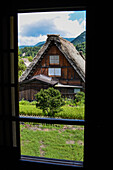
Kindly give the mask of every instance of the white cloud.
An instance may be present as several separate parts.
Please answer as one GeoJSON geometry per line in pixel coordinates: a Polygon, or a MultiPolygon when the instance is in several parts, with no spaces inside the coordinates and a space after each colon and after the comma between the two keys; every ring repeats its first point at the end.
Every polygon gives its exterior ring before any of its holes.
{"type": "Polygon", "coordinates": [[[23,36],[19,36],[19,40],[18,44],[19,46],[24,45],[30,45],[28,46],[32,45],[35,45],[39,42],[46,41],[47,37],[46,35],[41,36],[43,35],[38,36],[40,37],[29,37],[23,36]]]}
{"type": "Polygon", "coordinates": [[[39,42],[41,41],[45,41],[47,36],[45,35],[48,34],[53,33],[60,34],[60,36],[65,37],[71,38],[74,37],[74,38],[79,35],[79,34],[85,30],[85,23],[86,25],[85,18],[80,24],[79,20],[72,20],[68,19],[70,18],[69,14],[74,14],[74,11],[68,11],[64,12],[57,12],[31,13],[18,14],[18,27],[19,45],[34,45],[39,42]]]}
{"type": "Polygon", "coordinates": [[[55,20],[55,24],[57,29],[60,30],[64,31],[65,34],[62,36],[67,37],[75,37],[79,35],[80,33],[84,31],[84,30],[82,22],[81,25],[78,20],[74,20],[74,21],[68,19],[68,15],[66,19],[66,17],[60,17],[60,18],[55,20]]]}

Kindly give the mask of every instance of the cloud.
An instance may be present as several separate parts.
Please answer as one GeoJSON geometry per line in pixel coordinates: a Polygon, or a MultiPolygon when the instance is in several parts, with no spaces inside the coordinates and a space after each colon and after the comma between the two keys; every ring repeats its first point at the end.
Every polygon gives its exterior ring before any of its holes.
{"type": "Polygon", "coordinates": [[[45,35],[49,34],[54,33],[60,32],[62,35],[63,31],[61,31],[58,29],[57,28],[53,20],[50,20],[44,19],[42,20],[37,22],[29,25],[24,25],[23,30],[21,34],[22,36],[26,36],[31,37],[29,36],[36,37],[42,35],[42,36],[45,35]]]}
{"type": "Polygon", "coordinates": [[[25,45],[24,44],[24,43],[28,45],[28,44],[31,45],[38,43],[40,40],[45,41],[45,38],[47,34],[60,34],[60,36],[69,38],[78,36],[79,34],[85,30],[85,18],[78,17],[78,13],[77,15],[78,19],[74,16],[76,16],[76,12],[72,11],[68,11],[66,12],[50,12],[38,13],[20,14],[18,16],[18,28],[19,44],[25,45]],[[71,19],[71,14],[72,16],[73,19],[71,19]]]}
{"type": "Polygon", "coordinates": [[[39,42],[46,41],[47,37],[46,35],[42,35],[44,36],[40,35],[38,37],[26,36],[22,36],[20,35],[18,39],[19,39],[18,45],[20,46],[25,45],[30,45],[28,46],[33,45],[35,45],[39,42]]]}

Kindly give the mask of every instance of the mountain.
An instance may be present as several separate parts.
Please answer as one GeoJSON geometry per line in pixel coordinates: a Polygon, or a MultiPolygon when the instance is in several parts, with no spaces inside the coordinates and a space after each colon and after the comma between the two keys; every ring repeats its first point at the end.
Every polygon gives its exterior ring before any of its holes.
{"type": "MultiPolygon", "coordinates": [[[[35,46],[42,47],[40,46],[44,45],[45,41],[41,41],[43,42],[40,42],[33,46],[35,46]]],[[[71,42],[71,41],[75,39],[73,38],[62,38],[65,39],[71,42]]]]}
{"type": "Polygon", "coordinates": [[[71,42],[75,39],[73,38],[62,38],[65,39],[70,42],[71,42]]]}
{"type": "Polygon", "coordinates": [[[21,45],[23,46],[19,46],[19,49],[26,47],[33,47],[33,45],[29,46],[30,45],[21,45]]]}
{"type": "MultiPolygon", "coordinates": [[[[68,40],[69,41],[75,45],[80,44],[81,44],[81,43],[86,41],[86,31],[83,32],[78,36],[75,38],[62,38],[68,40]]],[[[45,42],[46,41],[41,41],[43,42],[40,42],[33,46],[36,46],[41,47],[45,42]]]]}
{"type": "Polygon", "coordinates": [[[86,31],[83,32],[77,37],[73,40],[70,42],[73,43],[75,45],[80,44],[81,44],[81,43],[86,41],[86,31]]]}
{"type": "MultiPolygon", "coordinates": [[[[19,46],[19,55],[20,57],[24,55],[22,54],[26,55],[23,57],[25,58],[29,56],[35,57],[34,56],[36,55],[40,48],[45,42],[46,41],[41,41],[43,42],[38,42],[36,45],[32,46],[26,46],[28,45],[24,46],[26,45],[22,46],[19,46]]],[[[85,31],[78,36],[79,37],[73,38],[63,38],[69,41],[75,45],[77,50],[80,52],[82,51],[82,53],[85,57],[86,53],[86,40],[85,42],[86,38],[86,31],[85,31]]]]}
{"type": "MultiPolygon", "coordinates": [[[[85,31],[78,36],[79,37],[73,38],[62,38],[68,40],[69,41],[75,45],[80,44],[80,43],[85,42],[86,38],[86,31],[85,31]]],[[[39,42],[33,46],[31,45],[32,46],[27,45],[19,46],[19,49],[26,47],[42,47],[40,46],[44,45],[45,41],[40,41],[42,42],[39,42]]]]}
{"type": "Polygon", "coordinates": [[[41,41],[43,42],[39,42],[35,45],[34,46],[42,47],[40,46],[44,45],[45,41],[41,41]]]}

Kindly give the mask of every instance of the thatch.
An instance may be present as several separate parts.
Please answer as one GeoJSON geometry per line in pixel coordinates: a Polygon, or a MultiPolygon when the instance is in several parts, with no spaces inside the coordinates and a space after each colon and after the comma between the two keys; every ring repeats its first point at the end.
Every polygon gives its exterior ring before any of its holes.
{"type": "Polygon", "coordinates": [[[46,36],[48,36],[48,37],[45,43],[38,52],[37,55],[36,55],[31,63],[23,73],[19,80],[21,82],[25,80],[27,80],[31,78],[34,71],[35,71],[36,67],[38,67],[38,63],[41,59],[42,58],[43,58],[46,53],[50,48],[53,44],[57,46],[58,48],[64,55],[68,61],[76,71],[84,82],[85,82],[85,61],[78,51],[76,49],[73,44],[59,36],[60,35],[51,34],[46,36]]]}

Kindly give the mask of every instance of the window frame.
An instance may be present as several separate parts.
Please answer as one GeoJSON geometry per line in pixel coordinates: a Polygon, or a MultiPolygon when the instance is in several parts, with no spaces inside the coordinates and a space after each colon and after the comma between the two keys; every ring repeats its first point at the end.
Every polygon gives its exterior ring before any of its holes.
{"type": "MultiPolygon", "coordinates": [[[[60,124],[66,124],[70,125],[71,123],[75,125],[81,125],[81,124],[85,126],[85,121],[77,120],[72,121],[74,120],[59,119],[61,120],[54,119],[51,121],[52,120],[47,118],[42,119],[38,118],[39,119],[35,118],[23,117],[19,116],[19,110],[18,105],[19,107],[18,98],[18,80],[17,78],[16,80],[17,89],[16,94],[17,94],[16,96],[16,100],[15,100],[17,108],[17,116],[12,116],[12,121],[16,122],[17,124],[16,130],[17,134],[17,144],[19,157],[19,161],[26,162],[30,162],[30,158],[29,160],[28,157],[22,156],[20,152],[20,138],[19,134],[20,136],[19,122],[22,121],[29,121],[43,123],[43,122],[47,123],[47,122],[51,124],[52,122],[57,124],[59,123],[60,124]]],[[[53,162],[52,163],[51,158],[49,164],[51,165],[58,166],[62,167],[63,166],[69,167],[72,168],[70,167],[81,168],[79,167],[84,168],[83,164],[85,163],[82,163],[82,166],[79,166],[77,161],[76,160],[74,165],[70,165],[68,162],[66,165],[64,160],[62,160],[60,161],[64,163],[57,163],[56,160],[53,162]]],[[[49,165],[48,164],[44,159],[40,162],[43,164],[49,165]]],[[[36,161],[32,160],[32,163],[40,163],[38,159],[38,157],[36,161]]],[[[15,60],[15,68],[17,68],[18,62],[18,60],[15,60]]],[[[54,11],[58,11],[58,10],[60,11],[62,10],[58,8],[57,10],[55,8],[54,11]]],[[[40,10],[38,9],[34,12],[39,12],[40,10]]],[[[17,14],[21,12],[19,12],[18,10],[18,13],[16,13],[16,20],[17,18],[17,14]]],[[[18,53],[17,50],[19,48],[16,48],[16,54],[18,53]]],[[[81,10],[81,8],[78,8],[78,10],[81,10]]],[[[26,10],[27,13],[30,10],[26,10]]],[[[22,12],[26,12],[22,10],[21,13],[22,12]]],[[[16,35],[16,40],[18,39],[16,35]]],[[[16,78],[19,76],[15,75],[16,77],[16,78]]],[[[76,8],[72,9],[74,10],[75,9],[76,11],[76,8]]],[[[16,73],[17,75],[17,71],[18,71],[17,69],[16,73]]],[[[49,7],[48,10],[49,12],[49,7]]],[[[16,22],[15,25],[17,24],[16,22]]],[[[85,8],[84,10],[86,10],[85,8]]],[[[43,11],[42,9],[41,11],[43,11]]],[[[51,9],[50,10],[51,12],[51,9]]]]}

